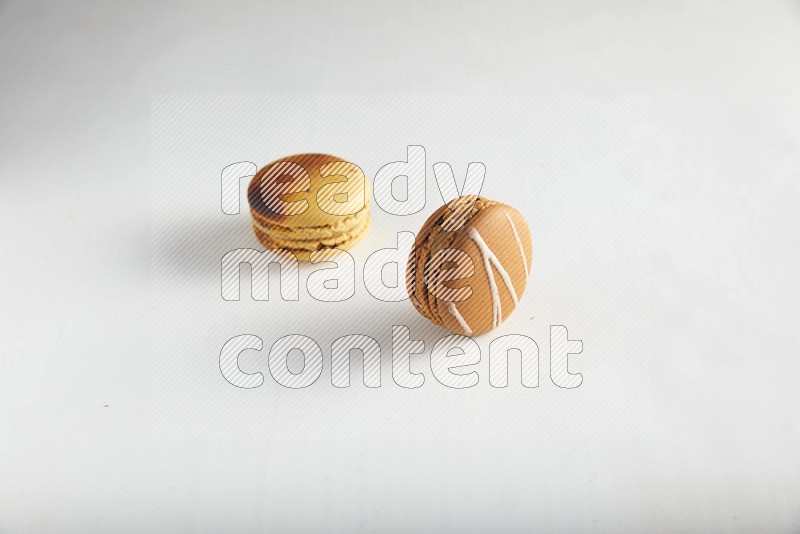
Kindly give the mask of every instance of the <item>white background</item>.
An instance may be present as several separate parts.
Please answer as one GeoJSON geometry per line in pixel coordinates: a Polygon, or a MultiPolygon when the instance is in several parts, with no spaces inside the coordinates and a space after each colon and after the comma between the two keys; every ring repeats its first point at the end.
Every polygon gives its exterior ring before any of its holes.
{"type": "MultiPolygon", "coordinates": [[[[442,531],[788,531],[800,529],[800,395],[797,391],[800,305],[797,288],[800,182],[800,78],[795,56],[800,47],[800,6],[795,2],[570,2],[508,4],[324,3],[187,5],[152,3],[124,9],[110,3],[0,3],[0,161],[3,259],[0,303],[0,531],[442,531]],[[352,426],[357,416],[320,403],[314,413],[332,432],[301,418],[289,434],[165,436],[156,428],[161,405],[154,396],[153,345],[151,282],[151,96],[187,94],[512,94],[541,95],[591,94],[616,100],[642,94],[649,103],[646,194],[649,213],[641,229],[624,228],[648,239],[642,266],[649,332],[638,353],[625,349],[620,354],[641,361],[649,376],[646,391],[631,389],[631,402],[645,401],[641,410],[578,412],[562,426],[489,435],[482,426],[423,433],[409,421],[373,436],[340,431],[336,421],[352,426]],[[603,431],[567,431],[576,421],[590,421],[603,431]]],[[[563,304],[558,317],[584,344],[585,385],[565,395],[610,392],[589,382],[615,354],[591,337],[602,322],[563,304]]],[[[533,287],[523,312],[552,313],[561,280],[533,287]]],[[[399,159],[406,140],[382,138],[372,165],[399,159]]],[[[528,176],[491,177],[492,159],[487,180],[499,199],[528,176]]],[[[558,404],[560,392],[543,380],[530,410],[558,404]]],[[[434,141],[435,161],[449,161],[463,172],[465,162],[434,141]]],[[[428,370],[425,386],[406,399],[443,396],[428,370]]],[[[485,386],[477,395],[456,391],[447,403],[472,403],[495,390],[485,386]]],[[[380,403],[408,392],[386,382],[376,393],[380,403]]],[[[272,340],[267,332],[233,321],[230,328],[272,340]]],[[[440,404],[418,406],[420,419],[439,417],[440,404]]],[[[318,389],[291,393],[333,395],[323,373],[318,389]]],[[[612,298],[606,312],[615,321],[626,311],[612,298]]],[[[345,405],[363,394],[355,385],[339,397],[345,405]]],[[[269,383],[255,392],[262,400],[278,390],[269,383]]],[[[569,184],[573,194],[587,194],[577,179],[569,184]]],[[[555,219],[553,208],[548,217],[526,212],[528,220],[555,219]]],[[[546,244],[547,227],[532,227],[546,244]]]]}

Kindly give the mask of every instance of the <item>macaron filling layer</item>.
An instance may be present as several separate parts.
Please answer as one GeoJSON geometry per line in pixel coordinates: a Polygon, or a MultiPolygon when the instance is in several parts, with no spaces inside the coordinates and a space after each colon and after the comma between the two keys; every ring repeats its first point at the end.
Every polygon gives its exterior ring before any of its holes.
{"type": "Polygon", "coordinates": [[[333,230],[329,227],[316,227],[288,229],[274,225],[265,225],[260,220],[253,218],[253,229],[260,242],[270,248],[277,248],[286,249],[293,252],[310,252],[324,248],[341,248],[353,243],[365,233],[371,221],[371,215],[365,210],[349,218],[348,224],[337,230],[333,230]]]}

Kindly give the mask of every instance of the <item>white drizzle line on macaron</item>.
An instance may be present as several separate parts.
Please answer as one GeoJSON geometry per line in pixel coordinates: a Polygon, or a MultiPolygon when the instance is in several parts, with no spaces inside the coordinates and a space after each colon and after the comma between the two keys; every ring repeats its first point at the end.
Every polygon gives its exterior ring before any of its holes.
{"type": "Polygon", "coordinates": [[[524,249],[520,238],[516,228],[509,214],[505,211],[505,215],[510,225],[517,244],[519,249],[523,264],[526,278],[527,279],[529,273],[528,268],[527,261],[524,249]]]}
{"type": "Polygon", "coordinates": [[[450,301],[447,305],[448,310],[450,313],[456,320],[462,328],[466,335],[471,335],[472,331],[468,324],[458,310],[454,302],[450,301]]]}
{"type": "Polygon", "coordinates": [[[483,259],[492,294],[493,316],[493,327],[497,327],[502,319],[501,301],[494,274],[492,270],[492,265],[494,265],[504,282],[512,297],[514,304],[518,305],[518,298],[514,287],[509,275],[495,255],[488,246],[475,228],[469,228],[469,237],[475,242],[478,247],[483,259]]]}

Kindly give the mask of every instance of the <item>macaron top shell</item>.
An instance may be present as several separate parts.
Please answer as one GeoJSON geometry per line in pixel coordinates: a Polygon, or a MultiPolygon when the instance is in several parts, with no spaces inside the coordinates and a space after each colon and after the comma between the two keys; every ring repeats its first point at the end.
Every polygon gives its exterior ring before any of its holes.
{"type": "Polygon", "coordinates": [[[368,209],[370,196],[367,179],[359,167],[338,157],[326,154],[308,153],[281,158],[261,168],[250,182],[248,189],[248,199],[253,215],[286,228],[302,228],[327,226],[345,218],[354,216],[368,209]]]}
{"type": "Polygon", "coordinates": [[[473,195],[460,197],[443,206],[429,218],[420,230],[409,258],[407,273],[407,287],[412,303],[419,312],[435,323],[459,334],[478,335],[493,329],[510,316],[526,288],[532,260],[532,246],[529,228],[521,214],[510,206],[473,195]]]}

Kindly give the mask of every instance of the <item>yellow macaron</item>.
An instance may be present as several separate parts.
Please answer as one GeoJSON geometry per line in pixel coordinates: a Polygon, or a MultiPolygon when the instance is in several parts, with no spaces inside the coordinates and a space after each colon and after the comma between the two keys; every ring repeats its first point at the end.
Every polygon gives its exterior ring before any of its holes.
{"type": "Polygon", "coordinates": [[[368,182],[362,170],[357,166],[333,155],[310,153],[281,158],[261,168],[252,179],[248,188],[248,197],[255,235],[267,249],[283,249],[293,253],[301,260],[307,260],[312,252],[329,248],[347,249],[356,243],[366,232],[370,224],[369,203],[370,195],[368,182]]]}

